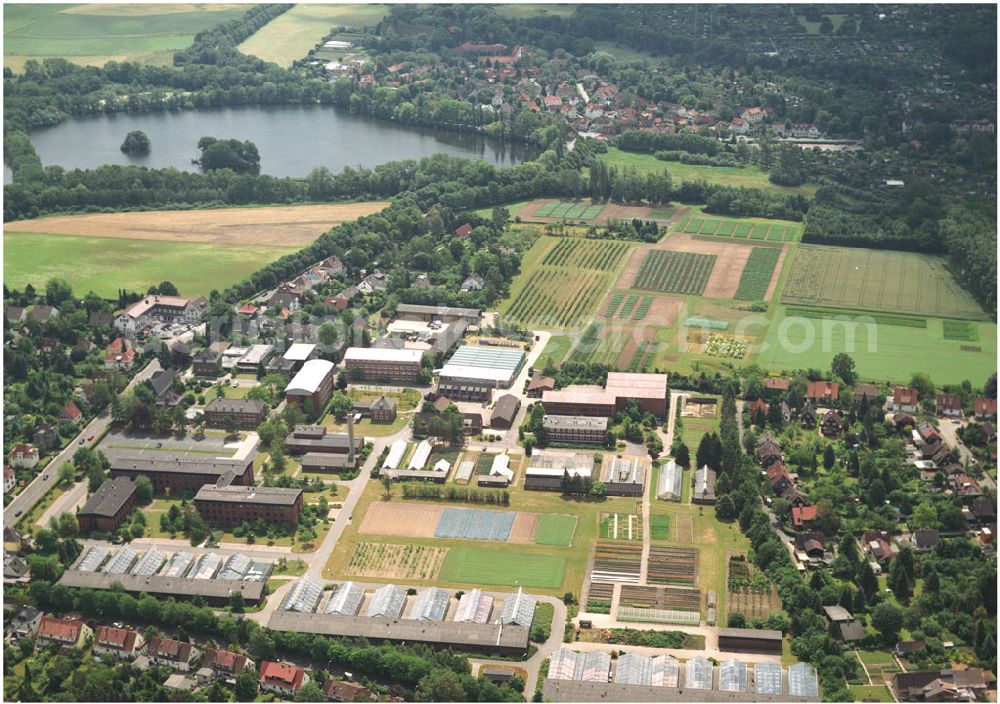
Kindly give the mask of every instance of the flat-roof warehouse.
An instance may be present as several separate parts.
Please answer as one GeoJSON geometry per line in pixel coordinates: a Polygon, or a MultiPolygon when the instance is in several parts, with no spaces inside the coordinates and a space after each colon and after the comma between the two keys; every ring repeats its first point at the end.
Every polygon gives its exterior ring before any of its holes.
{"type": "Polygon", "coordinates": [[[507,388],[511,386],[524,364],[526,357],[523,350],[466,344],[459,347],[450,359],[438,373],[442,383],[459,384],[478,384],[486,383],[496,387],[507,388]]]}

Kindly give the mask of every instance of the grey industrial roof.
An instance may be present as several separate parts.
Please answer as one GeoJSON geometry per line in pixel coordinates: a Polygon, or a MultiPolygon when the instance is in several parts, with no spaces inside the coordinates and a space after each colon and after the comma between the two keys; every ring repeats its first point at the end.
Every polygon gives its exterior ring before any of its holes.
{"type": "Polygon", "coordinates": [[[406,313],[427,314],[445,316],[478,317],[481,311],[479,309],[439,306],[401,303],[397,305],[397,315],[401,313],[406,313]]]}
{"type": "Polygon", "coordinates": [[[105,481],[90,497],[81,509],[79,514],[105,517],[113,517],[133,495],[136,489],[135,484],[132,480],[126,477],[119,477],[109,481],[105,481]]]}
{"type": "Polygon", "coordinates": [[[351,466],[358,461],[356,458],[352,464],[347,454],[316,452],[308,452],[302,456],[300,463],[303,470],[307,470],[314,467],[319,468],[333,467],[334,468],[345,468],[351,466]]]}
{"type": "Polygon", "coordinates": [[[156,452],[156,456],[144,457],[121,456],[111,460],[111,471],[124,471],[128,470],[156,472],[181,473],[215,475],[223,474],[228,471],[236,471],[241,473],[252,463],[251,459],[242,460],[219,458],[202,459],[194,458],[189,455],[176,455],[172,453],[162,453],[156,452]]]}
{"type": "Polygon", "coordinates": [[[520,400],[511,394],[504,394],[496,402],[491,418],[494,419],[505,419],[512,422],[520,406],[520,400]]]}
{"type": "Polygon", "coordinates": [[[560,702],[640,702],[644,703],[683,702],[687,703],[738,702],[790,702],[819,701],[818,695],[798,697],[787,694],[768,694],[752,692],[727,692],[716,690],[703,690],[658,686],[649,686],[613,683],[599,683],[552,679],[545,679],[543,692],[545,701],[560,702]]]}
{"type": "Polygon", "coordinates": [[[225,413],[262,413],[266,408],[264,402],[259,400],[246,398],[238,399],[215,398],[205,407],[205,411],[225,413]]]}
{"type": "Polygon", "coordinates": [[[545,415],[542,426],[546,428],[561,429],[602,430],[607,429],[608,419],[603,417],[577,416],[551,415],[545,415]]]}
{"type": "Polygon", "coordinates": [[[268,629],[279,631],[288,631],[338,636],[425,643],[437,645],[477,648],[502,647],[500,648],[526,650],[528,646],[529,628],[517,626],[502,626],[498,624],[458,623],[452,621],[432,622],[405,619],[354,617],[325,614],[300,613],[278,610],[269,618],[268,629]]]}
{"type": "Polygon", "coordinates": [[[70,587],[104,589],[109,589],[117,583],[127,592],[136,593],[145,593],[161,596],[188,597],[199,596],[211,598],[226,598],[233,592],[241,592],[247,601],[258,602],[263,597],[264,581],[248,582],[212,579],[196,580],[158,575],[146,576],[84,572],[77,570],[67,570],[57,583],[70,587]]]}
{"type": "Polygon", "coordinates": [[[718,628],[718,637],[733,637],[762,639],[782,641],[782,631],[778,630],[742,628],[718,628]]]}
{"type": "Polygon", "coordinates": [[[247,486],[233,485],[222,487],[218,487],[206,484],[200,488],[195,497],[195,501],[212,501],[247,504],[259,504],[285,506],[293,506],[302,494],[302,489],[256,486],[247,486]]]}

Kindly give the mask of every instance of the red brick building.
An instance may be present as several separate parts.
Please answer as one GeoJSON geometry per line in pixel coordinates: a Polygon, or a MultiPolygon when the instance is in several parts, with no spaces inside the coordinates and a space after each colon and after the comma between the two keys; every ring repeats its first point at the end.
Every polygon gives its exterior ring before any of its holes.
{"type": "Polygon", "coordinates": [[[293,524],[297,522],[303,506],[303,490],[272,487],[244,486],[218,486],[205,485],[199,490],[194,499],[195,507],[208,524],[214,527],[225,528],[237,527],[245,522],[253,522],[259,518],[268,523],[277,524],[293,524]]]}
{"type": "Polygon", "coordinates": [[[289,406],[293,406],[298,408],[308,415],[317,415],[324,409],[333,392],[335,373],[335,366],[327,360],[314,359],[306,362],[285,389],[286,400],[289,406]]]}
{"type": "Polygon", "coordinates": [[[267,408],[263,401],[251,399],[231,399],[215,398],[205,407],[204,414],[205,422],[208,427],[219,428],[225,427],[229,418],[235,418],[240,428],[247,429],[254,429],[264,421],[267,408]]]}
{"type": "Polygon", "coordinates": [[[196,493],[205,484],[249,486],[253,484],[253,457],[244,460],[213,458],[201,459],[193,458],[189,455],[173,455],[169,453],[150,453],[150,457],[119,457],[112,460],[110,471],[112,478],[123,477],[134,479],[139,476],[147,476],[153,484],[156,491],[176,496],[184,492],[196,493]]]}
{"type": "Polygon", "coordinates": [[[77,514],[80,531],[84,533],[93,531],[112,532],[118,529],[135,508],[137,502],[135,481],[126,477],[118,477],[110,481],[105,481],[90,497],[77,514]]]}

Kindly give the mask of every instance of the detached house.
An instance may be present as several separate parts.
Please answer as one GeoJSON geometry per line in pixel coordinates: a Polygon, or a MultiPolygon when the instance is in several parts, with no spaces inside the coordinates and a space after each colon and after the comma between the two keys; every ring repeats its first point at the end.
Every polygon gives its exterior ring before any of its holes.
{"type": "Polygon", "coordinates": [[[957,394],[947,394],[943,393],[937,395],[935,406],[935,411],[938,416],[951,417],[961,417],[963,413],[961,397],[957,394]]]}
{"type": "Polygon", "coordinates": [[[838,400],[839,396],[839,385],[837,382],[821,381],[810,381],[807,385],[807,391],[806,395],[809,400],[816,402],[834,402],[838,400]]]}
{"type": "Polygon", "coordinates": [[[10,450],[8,457],[8,463],[10,467],[22,469],[30,469],[36,466],[39,461],[39,453],[37,448],[30,444],[26,443],[19,443],[10,450]]]}
{"type": "Polygon", "coordinates": [[[821,432],[824,436],[832,438],[840,438],[844,418],[843,414],[838,410],[831,410],[824,414],[821,424],[821,432]]]}
{"type": "Polygon", "coordinates": [[[304,670],[289,664],[270,661],[263,661],[260,666],[259,677],[261,689],[268,692],[291,699],[308,679],[304,670]]]}
{"type": "Polygon", "coordinates": [[[135,361],[136,353],[130,340],[120,337],[118,337],[106,347],[105,362],[105,369],[112,370],[131,370],[135,361]]]}
{"type": "Polygon", "coordinates": [[[890,411],[912,413],[916,413],[919,409],[919,394],[915,389],[908,387],[896,386],[893,390],[892,396],[887,400],[886,409],[890,411]]]}
{"type": "Polygon", "coordinates": [[[818,508],[814,505],[799,507],[792,507],[792,513],[793,525],[798,529],[807,528],[811,528],[813,521],[818,517],[818,508]]]}
{"type": "Polygon", "coordinates": [[[61,423],[78,423],[82,418],[82,413],[74,401],[70,400],[65,405],[59,414],[58,418],[61,423]]]}
{"type": "Polygon", "coordinates": [[[192,664],[201,653],[190,643],[172,639],[161,636],[157,636],[150,639],[146,649],[146,655],[151,663],[158,666],[164,666],[182,672],[190,671],[192,664]]]}
{"type": "Polygon", "coordinates": [[[133,660],[141,650],[144,644],[144,640],[139,632],[128,629],[105,626],[99,626],[95,633],[92,645],[94,654],[99,655],[109,654],[120,660],[133,660]]]}
{"type": "Polygon", "coordinates": [[[975,402],[975,415],[977,419],[982,420],[988,419],[992,420],[996,420],[997,414],[997,400],[983,397],[978,397],[975,402]]]}
{"type": "Polygon", "coordinates": [[[212,672],[212,676],[220,677],[228,681],[233,680],[247,667],[253,667],[254,663],[244,655],[227,650],[208,648],[205,652],[202,669],[208,669],[212,672]]]}
{"type": "Polygon", "coordinates": [[[39,646],[56,645],[72,648],[81,646],[91,631],[81,620],[62,619],[51,616],[43,616],[39,624],[36,639],[39,646]]]}

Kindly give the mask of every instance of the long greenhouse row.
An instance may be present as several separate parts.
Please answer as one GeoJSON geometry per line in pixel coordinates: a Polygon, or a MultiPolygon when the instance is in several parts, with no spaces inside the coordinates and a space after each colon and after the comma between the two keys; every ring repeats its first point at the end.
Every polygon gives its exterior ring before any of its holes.
{"type": "Polygon", "coordinates": [[[104,546],[91,546],[83,555],[75,568],[77,572],[144,577],[157,576],[198,580],[228,580],[258,582],[266,582],[273,569],[273,562],[256,561],[242,554],[233,555],[228,558],[211,552],[198,555],[182,550],[169,555],[154,547],[142,553],[128,544],[113,553],[104,546]]]}

